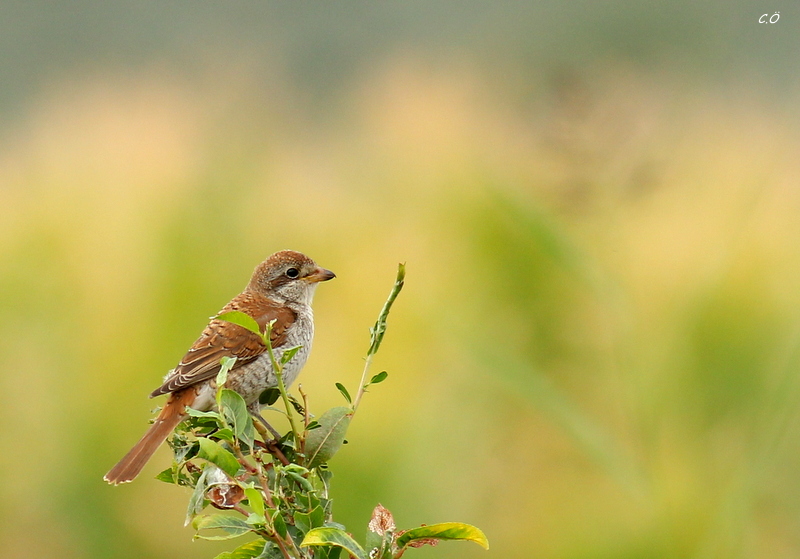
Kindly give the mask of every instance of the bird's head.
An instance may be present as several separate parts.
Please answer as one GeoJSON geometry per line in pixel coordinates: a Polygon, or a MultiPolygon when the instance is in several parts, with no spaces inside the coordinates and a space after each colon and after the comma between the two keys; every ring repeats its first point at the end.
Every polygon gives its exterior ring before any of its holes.
{"type": "Polygon", "coordinates": [[[335,278],[335,273],[318,266],[312,259],[301,253],[290,250],[284,250],[275,253],[257,266],[247,287],[271,299],[285,303],[300,303],[310,305],[318,283],[335,278]]]}

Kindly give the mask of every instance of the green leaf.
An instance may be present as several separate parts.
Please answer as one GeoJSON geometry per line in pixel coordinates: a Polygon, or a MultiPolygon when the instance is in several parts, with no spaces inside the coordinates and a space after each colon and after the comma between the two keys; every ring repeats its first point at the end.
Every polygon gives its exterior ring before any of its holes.
{"type": "Polygon", "coordinates": [[[209,418],[217,419],[221,421],[222,419],[219,413],[211,411],[200,411],[186,406],[185,410],[187,414],[192,417],[209,418]]]}
{"type": "Polygon", "coordinates": [[[335,385],[337,388],[342,394],[347,401],[348,403],[352,403],[352,400],[350,395],[346,388],[345,388],[343,384],[337,382],[335,385]]]}
{"type": "Polygon", "coordinates": [[[263,405],[270,406],[274,404],[280,397],[280,390],[277,388],[267,388],[259,397],[259,403],[263,405]]]}
{"type": "Polygon", "coordinates": [[[246,518],[246,523],[251,526],[264,526],[266,523],[266,517],[261,514],[252,513],[246,518]]]}
{"type": "Polygon", "coordinates": [[[299,492],[295,494],[295,498],[300,508],[307,510],[313,509],[320,505],[320,500],[315,493],[303,493],[299,492]]]}
{"type": "Polygon", "coordinates": [[[193,487],[195,485],[193,479],[188,475],[182,472],[182,464],[175,462],[171,467],[159,473],[155,478],[161,481],[178,485],[193,487]]]}
{"type": "Polygon", "coordinates": [[[286,475],[295,481],[307,492],[314,491],[314,488],[310,481],[302,476],[294,472],[290,471],[285,471],[286,475]]]}
{"type": "Polygon", "coordinates": [[[309,474],[310,470],[298,464],[291,463],[281,468],[285,471],[290,471],[302,475],[309,474]]]}
{"type": "Polygon", "coordinates": [[[229,371],[233,368],[236,362],[236,357],[223,356],[220,360],[221,367],[216,377],[216,383],[218,388],[224,386],[227,380],[227,375],[229,371]]]}
{"type": "Polygon", "coordinates": [[[199,438],[200,450],[197,456],[213,463],[232,477],[236,475],[240,468],[240,464],[234,455],[229,451],[225,449],[218,443],[207,438],[199,438]]]}
{"type": "Polygon", "coordinates": [[[407,531],[397,538],[396,545],[400,548],[406,547],[412,541],[424,539],[451,540],[464,540],[473,541],[485,549],[489,549],[489,544],[487,538],[481,530],[471,525],[457,522],[448,522],[411,529],[407,531]]]}
{"type": "Polygon", "coordinates": [[[207,484],[206,480],[208,469],[204,468],[196,484],[188,504],[187,514],[184,525],[188,525],[196,515],[201,512],[205,505],[205,499],[204,499],[207,488],[207,484]]]}
{"type": "Polygon", "coordinates": [[[294,514],[295,524],[304,534],[314,528],[321,527],[324,525],[325,516],[324,511],[322,506],[318,506],[308,513],[297,512],[294,514]]]}
{"type": "Polygon", "coordinates": [[[192,524],[196,531],[212,529],[221,529],[226,535],[208,536],[198,534],[194,537],[210,540],[225,540],[240,536],[252,530],[251,527],[244,521],[237,517],[220,514],[216,515],[197,516],[192,524]]]}
{"type": "MultiPolygon", "coordinates": [[[[333,476],[333,472],[327,469],[321,468],[323,467],[319,467],[315,470],[323,487],[323,495],[327,496],[330,495],[331,480],[333,476]]],[[[328,517],[330,521],[331,509],[327,508],[328,517]]]]}
{"type": "Polygon", "coordinates": [[[163,482],[173,484],[177,484],[177,480],[174,471],[172,467],[171,467],[164,470],[154,477],[156,479],[163,482]]]}
{"type": "Polygon", "coordinates": [[[309,514],[304,513],[297,511],[299,512],[295,512],[293,516],[295,525],[301,533],[305,534],[312,528],[310,516],[309,514]]]}
{"type": "Polygon", "coordinates": [[[255,430],[252,422],[252,418],[247,408],[247,404],[240,394],[232,390],[226,389],[222,389],[219,394],[219,402],[223,411],[233,425],[235,435],[244,442],[251,448],[253,447],[253,441],[255,437],[255,430]]]}
{"type": "Polygon", "coordinates": [[[260,337],[262,336],[262,331],[256,320],[249,315],[240,311],[230,311],[232,312],[223,313],[213,318],[236,324],[256,334],[260,337]]]}
{"type": "Polygon", "coordinates": [[[267,542],[262,553],[254,559],[284,559],[284,555],[280,549],[275,543],[271,542],[267,542]]]}
{"type": "Polygon", "coordinates": [[[232,430],[228,428],[223,428],[225,429],[220,429],[216,431],[211,434],[213,437],[230,443],[234,443],[234,434],[232,430]]]}
{"type": "MultiPolygon", "coordinates": [[[[339,559],[343,548],[337,547],[317,547],[314,554],[314,559],[339,559]]],[[[345,559],[350,559],[352,556],[345,552],[345,559]]]]}
{"type": "Polygon", "coordinates": [[[368,530],[365,539],[365,547],[370,557],[377,557],[381,559],[383,554],[379,553],[384,549],[384,541],[385,535],[380,535],[374,532],[368,530]]]}
{"type": "Polygon", "coordinates": [[[388,373],[386,371],[382,371],[382,372],[373,376],[369,383],[370,384],[377,384],[383,381],[388,377],[388,373]]]}
{"type": "Polygon", "coordinates": [[[240,546],[231,552],[224,552],[216,556],[214,559],[251,559],[259,556],[263,552],[267,542],[262,539],[257,539],[240,546]]]}
{"type": "Polygon", "coordinates": [[[198,433],[207,434],[217,429],[224,427],[224,421],[207,417],[188,417],[186,424],[187,426],[186,431],[193,431],[198,433]]]}
{"type": "Polygon", "coordinates": [[[281,356],[280,361],[281,365],[286,365],[296,354],[303,346],[295,346],[284,351],[281,356]]]}
{"type": "MultiPolygon", "coordinates": [[[[285,455],[287,448],[292,450],[296,449],[296,446],[294,437],[294,433],[290,430],[280,438],[278,443],[285,455]]],[[[287,455],[287,459],[289,458],[287,455]]]]}
{"type": "Polygon", "coordinates": [[[309,515],[310,516],[311,524],[312,528],[321,527],[324,525],[325,519],[325,514],[324,510],[322,506],[318,506],[313,509],[309,515]]]}
{"type": "Polygon", "coordinates": [[[352,416],[352,410],[347,407],[335,407],[325,412],[318,420],[321,427],[308,432],[305,448],[307,459],[307,467],[311,469],[330,460],[340,448],[343,441],[352,416]]]}
{"type": "Polygon", "coordinates": [[[276,511],[272,518],[274,528],[279,535],[283,538],[285,538],[287,534],[287,527],[285,521],[282,516],[280,510],[276,510],[276,511]]]}
{"type": "Polygon", "coordinates": [[[251,488],[245,488],[245,494],[249,505],[255,514],[265,515],[265,503],[261,491],[253,487],[251,488]]]}
{"type": "Polygon", "coordinates": [[[299,547],[318,546],[335,546],[343,549],[358,559],[367,559],[366,553],[356,541],[344,531],[337,528],[329,527],[315,528],[308,532],[299,547]]]}

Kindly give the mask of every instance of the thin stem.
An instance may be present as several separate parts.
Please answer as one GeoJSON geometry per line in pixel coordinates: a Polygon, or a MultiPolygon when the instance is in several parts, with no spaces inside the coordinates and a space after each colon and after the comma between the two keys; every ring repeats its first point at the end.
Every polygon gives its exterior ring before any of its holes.
{"type": "Polygon", "coordinates": [[[256,414],[252,414],[253,418],[257,420],[254,424],[256,431],[257,429],[266,443],[271,435],[275,440],[279,440],[281,436],[263,417],[260,413],[256,414]]]}
{"type": "Polygon", "coordinates": [[[372,354],[368,354],[365,360],[365,363],[360,382],[360,387],[355,399],[353,403],[353,412],[356,411],[368,385],[366,381],[368,371],[371,365],[374,353],[372,354]]]}
{"type": "Polygon", "coordinates": [[[276,508],[275,504],[273,500],[269,486],[268,476],[264,472],[265,467],[260,453],[254,453],[254,458],[257,465],[257,475],[262,487],[262,492],[265,497],[265,501],[268,507],[272,509],[276,508]]]}
{"type": "Polygon", "coordinates": [[[249,463],[244,455],[241,450],[240,445],[236,444],[232,446],[235,455],[240,464],[250,473],[256,473],[256,468],[249,463]]]}
{"type": "Polygon", "coordinates": [[[235,504],[236,505],[233,505],[232,509],[238,512],[243,515],[243,516],[248,517],[250,513],[239,505],[235,504]]]}
{"type": "Polygon", "coordinates": [[[357,395],[353,403],[352,407],[354,414],[357,409],[369,383],[367,380],[367,374],[371,365],[373,356],[376,354],[382,342],[386,329],[387,318],[393,304],[403,287],[405,275],[405,264],[401,262],[398,266],[398,270],[395,282],[374,326],[371,330],[371,341],[365,361],[365,365],[362,374],[357,395]]]}
{"type": "Polygon", "coordinates": [[[302,554],[300,550],[296,545],[294,541],[291,536],[287,534],[286,538],[291,545],[292,549],[294,552],[296,557],[301,558],[302,554]]]}
{"type": "Polygon", "coordinates": [[[308,426],[310,421],[309,412],[308,397],[306,393],[302,390],[302,385],[298,385],[298,390],[301,396],[303,401],[303,405],[304,417],[303,416],[304,427],[301,440],[298,445],[300,454],[305,460],[305,445],[306,439],[308,432],[308,426]]]}
{"type": "Polygon", "coordinates": [[[289,400],[284,381],[283,380],[283,375],[282,370],[276,370],[276,376],[278,380],[278,386],[282,399],[287,410],[287,414],[294,437],[295,444],[299,441],[298,431],[292,410],[293,409],[289,400]]]}
{"type": "Polygon", "coordinates": [[[275,541],[285,559],[292,559],[292,558],[289,554],[282,540],[279,535],[276,534],[275,541]]]}
{"type": "Polygon", "coordinates": [[[285,384],[283,380],[283,368],[276,358],[271,343],[271,335],[273,323],[271,321],[267,326],[264,336],[264,341],[277,379],[279,392],[286,408],[287,414],[294,437],[295,444],[298,444],[299,437],[293,413],[293,409],[289,400],[285,384]]]}
{"type": "Polygon", "coordinates": [[[290,464],[289,460],[285,456],[280,449],[276,442],[267,443],[266,448],[268,452],[274,456],[285,466],[290,464]]]}

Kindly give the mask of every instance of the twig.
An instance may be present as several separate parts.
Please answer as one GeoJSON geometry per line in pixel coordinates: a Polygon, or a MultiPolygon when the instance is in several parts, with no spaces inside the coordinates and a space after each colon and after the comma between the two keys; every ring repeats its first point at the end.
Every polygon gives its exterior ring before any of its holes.
{"type": "Polygon", "coordinates": [[[246,458],[242,452],[240,446],[237,444],[233,444],[232,447],[239,463],[250,473],[256,473],[256,468],[247,462],[246,458]]]}
{"type": "Polygon", "coordinates": [[[250,513],[239,505],[240,504],[234,504],[231,508],[246,517],[248,517],[250,513]]]}
{"type": "Polygon", "coordinates": [[[371,343],[366,356],[365,363],[361,378],[358,392],[352,406],[354,414],[369,383],[367,381],[367,375],[372,362],[372,358],[377,352],[380,346],[385,333],[387,317],[395,300],[402,289],[404,284],[405,270],[405,263],[399,263],[396,280],[373,328],[371,328],[371,343]]]}
{"type": "MultiPolygon", "coordinates": [[[[276,508],[275,504],[273,500],[269,486],[268,476],[264,473],[265,465],[259,453],[254,452],[253,454],[256,465],[257,463],[256,473],[262,486],[262,491],[265,497],[265,501],[268,507],[272,509],[276,508]]],[[[271,461],[269,465],[271,468],[271,461]]]]}
{"type": "Polygon", "coordinates": [[[306,393],[302,390],[302,385],[298,385],[298,390],[303,400],[304,421],[304,425],[303,434],[300,440],[298,445],[300,454],[303,458],[303,462],[305,459],[305,445],[306,439],[308,432],[309,418],[310,420],[309,412],[308,397],[306,393]]]}
{"type": "Polygon", "coordinates": [[[281,552],[285,559],[291,559],[293,558],[289,555],[288,551],[285,546],[284,543],[278,534],[276,532],[276,536],[274,540],[275,542],[278,546],[281,552]]]}
{"type": "Polygon", "coordinates": [[[278,446],[276,441],[269,441],[264,443],[263,444],[263,448],[268,452],[277,458],[285,466],[290,464],[290,462],[282,452],[278,446]]]}
{"type": "Polygon", "coordinates": [[[295,422],[291,404],[288,399],[288,395],[283,378],[283,367],[276,358],[271,343],[271,334],[274,322],[272,320],[267,326],[264,336],[264,340],[278,383],[278,388],[285,406],[293,434],[295,443],[298,443],[298,431],[295,422]]]}

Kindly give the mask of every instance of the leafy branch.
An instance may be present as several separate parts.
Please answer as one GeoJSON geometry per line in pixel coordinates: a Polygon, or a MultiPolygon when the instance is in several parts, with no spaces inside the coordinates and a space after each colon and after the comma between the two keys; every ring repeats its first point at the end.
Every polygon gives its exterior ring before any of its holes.
{"type": "Polygon", "coordinates": [[[376,384],[386,379],[389,374],[384,371],[376,375],[368,382],[365,381],[374,356],[377,352],[383,340],[387,325],[387,319],[392,306],[404,285],[405,275],[405,264],[402,263],[398,265],[397,276],[394,285],[381,311],[375,324],[370,330],[371,339],[369,348],[365,359],[365,363],[359,386],[359,390],[352,405],[353,412],[355,413],[366,390],[370,384],[376,384]]]}
{"type": "Polygon", "coordinates": [[[250,415],[245,401],[239,394],[224,387],[229,372],[235,364],[235,358],[223,358],[217,380],[216,410],[206,412],[188,410],[188,418],[178,426],[169,441],[174,457],[172,466],[157,476],[160,480],[192,489],[186,517],[200,539],[225,540],[250,534],[257,537],[231,551],[218,555],[215,559],[345,559],[398,559],[410,548],[436,544],[442,540],[470,540],[488,549],[488,541],[479,529],[463,523],[444,523],[397,531],[391,512],[378,504],[369,523],[365,546],[358,543],[342,525],[333,520],[330,484],[333,475],[326,465],[341,447],[351,420],[367,388],[386,379],[385,370],[367,381],[369,369],[384,337],[388,314],[403,285],[406,268],[401,264],[393,287],[373,327],[358,392],[354,401],[341,383],[336,384],[351,405],[329,409],[317,419],[309,412],[308,397],[301,389],[302,405],[289,397],[283,378],[283,369],[300,348],[274,351],[270,342],[272,323],[262,332],[255,320],[242,312],[227,313],[218,317],[258,333],[265,345],[278,381],[277,391],[272,389],[259,400],[269,405],[282,400],[292,430],[276,440],[250,415]],[[209,506],[223,513],[204,514],[209,506]]]}

